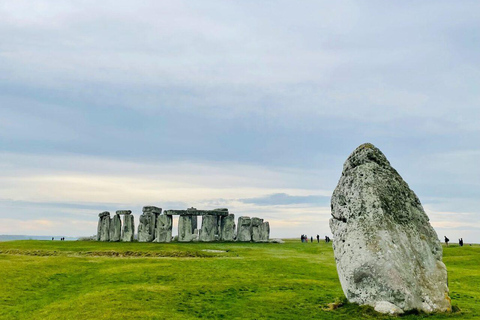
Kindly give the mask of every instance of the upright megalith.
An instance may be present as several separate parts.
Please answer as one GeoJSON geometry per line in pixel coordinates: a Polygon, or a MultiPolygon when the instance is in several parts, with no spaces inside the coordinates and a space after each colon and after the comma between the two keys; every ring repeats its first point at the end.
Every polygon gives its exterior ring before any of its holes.
{"type": "Polygon", "coordinates": [[[155,242],[171,242],[172,238],[172,231],[173,219],[171,215],[161,214],[157,217],[155,242]]]}
{"type": "Polygon", "coordinates": [[[106,211],[99,214],[99,219],[97,231],[97,241],[109,241],[110,239],[110,223],[111,221],[109,212],[106,211]]]}
{"type": "Polygon", "coordinates": [[[236,228],[234,214],[230,214],[227,216],[222,216],[220,220],[220,240],[225,241],[234,241],[235,239],[235,226],[236,228]]]}
{"type": "Polygon", "coordinates": [[[138,242],[150,242],[154,240],[155,236],[155,231],[157,219],[158,215],[160,215],[163,209],[153,206],[146,206],[142,208],[143,214],[139,217],[138,238],[138,242]]]}
{"type": "Polygon", "coordinates": [[[346,159],[341,177],[331,199],[332,218],[329,223],[333,234],[333,246],[337,269],[342,288],[348,300],[355,303],[373,306],[378,312],[399,313],[415,309],[427,312],[440,312],[449,311],[451,307],[447,284],[447,271],[442,259],[442,248],[436,233],[430,224],[418,198],[389,162],[380,150],[370,144],[362,144],[346,159]]]}
{"type": "Polygon", "coordinates": [[[268,221],[264,221],[261,225],[259,229],[259,234],[260,232],[259,239],[260,237],[260,242],[268,242],[269,240],[270,228],[269,223],[268,221]]]}
{"type": "Polygon", "coordinates": [[[206,215],[202,217],[202,223],[201,228],[199,231],[199,241],[206,242],[211,242],[216,240],[216,237],[218,233],[218,227],[217,216],[211,215],[206,215]]]}
{"type": "Polygon", "coordinates": [[[246,216],[240,216],[238,220],[238,224],[237,229],[238,227],[237,234],[237,241],[244,242],[251,241],[252,239],[252,220],[250,217],[246,216]]]}
{"type": "Polygon", "coordinates": [[[260,242],[262,240],[261,237],[261,230],[263,223],[263,219],[257,218],[258,217],[253,217],[251,220],[252,240],[252,241],[256,242],[260,242]]]}
{"type": "Polygon", "coordinates": [[[186,215],[180,215],[178,221],[178,241],[183,242],[189,242],[194,240],[194,234],[195,228],[194,228],[197,224],[196,222],[197,218],[196,216],[186,215]]]}
{"type": "Polygon", "coordinates": [[[110,234],[109,241],[114,242],[119,242],[121,239],[122,226],[120,216],[117,212],[113,217],[110,224],[110,234]]]}
{"type": "Polygon", "coordinates": [[[134,239],[134,234],[135,230],[134,223],[134,218],[131,210],[119,210],[115,212],[119,215],[123,215],[123,226],[122,230],[121,241],[126,242],[132,242],[134,239]]]}

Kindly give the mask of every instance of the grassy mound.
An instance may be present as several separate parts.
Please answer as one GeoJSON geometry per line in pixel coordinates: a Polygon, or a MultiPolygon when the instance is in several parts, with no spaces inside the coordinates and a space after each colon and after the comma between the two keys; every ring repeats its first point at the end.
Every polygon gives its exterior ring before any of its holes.
{"type": "MultiPolygon", "coordinates": [[[[345,301],[337,276],[331,243],[302,243],[296,240],[280,244],[219,243],[173,243],[169,244],[29,241],[0,242],[0,319],[196,319],[390,319],[391,317],[379,315],[368,307],[360,307],[345,301]]],[[[430,319],[480,319],[480,246],[467,246],[463,247],[453,246],[444,249],[444,261],[448,267],[450,294],[455,312],[448,314],[427,315],[411,313],[400,318],[405,319],[416,319],[423,317],[430,319]]]]}

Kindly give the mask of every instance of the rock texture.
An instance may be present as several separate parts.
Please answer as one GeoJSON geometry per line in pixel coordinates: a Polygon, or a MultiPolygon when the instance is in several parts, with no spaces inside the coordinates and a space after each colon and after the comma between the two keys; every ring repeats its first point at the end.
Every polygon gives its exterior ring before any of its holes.
{"type": "Polygon", "coordinates": [[[331,199],[332,217],[329,224],[333,234],[333,245],[338,274],[344,293],[349,301],[363,305],[369,305],[381,312],[398,314],[410,310],[417,309],[426,312],[443,312],[452,310],[448,293],[446,268],[442,260],[442,248],[435,231],[431,226],[418,198],[389,162],[380,150],[369,143],[359,146],[349,157],[344,164],[342,175],[331,199]]]}
{"type": "Polygon", "coordinates": [[[109,241],[110,239],[110,221],[111,221],[109,212],[106,211],[99,214],[99,219],[97,231],[97,241],[109,241]]]}
{"type": "Polygon", "coordinates": [[[199,232],[199,241],[206,242],[211,242],[216,240],[216,236],[218,232],[218,227],[217,216],[211,215],[204,215],[202,218],[202,224],[201,228],[199,232]]]}
{"type": "Polygon", "coordinates": [[[221,218],[220,223],[220,240],[225,241],[234,241],[235,239],[235,226],[236,228],[234,214],[230,214],[227,216],[225,216],[221,218]]]}
{"type": "Polygon", "coordinates": [[[122,237],[122,241],[125,242],[132,242],[134,239],[135,226],[134,225],[134,218],[130,210],[123,210],[115,212],[120,215],[124,215],[123,220],[122,237]]]}
{"type": "Polygon", "coordinates": [[[251,217],[243,216],[238,218],[238,222],[237,241],[245,242],[253,240],[252,239],[252,219],[249,218],[251,217]]]}
{"type": "Polygon", "coordinates": [[[198,217],[194,216],[186,215],[181,215],[180,217],[179,215],[178,226],[178,241],[183,242],[189,242],[194,240],[194,234],[195,228],[193,227],[197,225],[196,221],[198,217]]]}
{"type": "Polygon", "coordinates": [[[157,218],[161,213],[162,209],[157,207],[151,206],[147,206],[143,207],[143,214],[139,217],[138,238],[138,242],[149,242],[153,241],[155,237],[155,233],[157,218]]]}
{"type": "Polygon", "coordinates": [[[256,242],[260,242],[262,240],[261,233],[262,230],[261,230],[263,223],[263,219],[257,218],[258,217],[253,217],[251,220],[251,227],[252,237],[252,241],[256,242]]]}
{"type": "Polygon", "coordinates": [[[114,215],[110,223],[110,237],[109,241],[114,242],[118,242],[122,239],[121,238],[122,227],[120,215],[118,213],[114,215]]]}
{"type": "Polygon", "coordinates": [[[269,223],[270,222],[267,221],[263,222],[260,228],[260,241],[263,242],[268,242],[269,240],[270,228],[269,223]]]}
{"type": "Polygon", "coordinates": [[[162,215],[158,215],[157,219],[156,236],[154,241],[157,242],[171,242],[172,236],[172,231],[173,219],[171,215],[167,215],[161,214],[162,215]]]}

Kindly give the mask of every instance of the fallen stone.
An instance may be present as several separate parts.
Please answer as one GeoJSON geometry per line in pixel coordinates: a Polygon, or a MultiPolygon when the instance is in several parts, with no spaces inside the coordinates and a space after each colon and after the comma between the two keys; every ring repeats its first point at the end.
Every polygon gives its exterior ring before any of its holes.
{"type": "Polygon", "coordinates": [[[235,239],[235,229],[236,227],[234,214],[230,214],[227,216],[221,217],[220,222],[220,240],[223,241],[234,241],[235,239]]]}
{"type": "Polygon", "coordinates": [[[158,215],[157,220],[156,235],[155,242],[171,242],[172,236],[172,231],[173,219],[171,215],[167,215],[161,214],[162,215],[158,215]]]}
{"type": "Polygon", "coordinates": [[[405,312],[404,311],[395,305],[387,301],[381,301],[376,303],[374,310],[380,313],[392,315],[397,315],[402,314],[405,312]]]}
{"type": "Polygon", "coordinates": [[[200,230],[199,231],[199,241],[204,242],[211,242],[216,240],[215,236],[216,236],[218,230],[217,217],[218,216],[208,215],[204,215],[202,218],[202,225],[200,230]]]}
{"type": "Polygon", "coordinates": [[[121,236],[122,228],[121,219],[119,214],[115,214],[112,219],[110,225],[110,232],[109,241],[114,242],[118,242],[121,240],[121,236]]]}
{"type": "Polygon", "coordinates": [[[237,241],[245,242],[253,240],[252,239],[252,219],[249,218],[251,217],[244,216],[240,217],[239,216],[237,230],[237,241]]]}
{"type": "Polygon", "coordinates": [[[389,313],[393,310],[409,311],[415,309],[429,313],[450,311],[451,307],[447,284],[447,271],[442,259],[442,247],[418,198],[389,162],[380,150],[370,144],[364,144],[359,147],[349,156],[344,165],[342,175],[331,199],[332,217],[329,224],[333,234],[333,247],[339,278],[345,295],[350,302],[371,306],[389,313]]]}

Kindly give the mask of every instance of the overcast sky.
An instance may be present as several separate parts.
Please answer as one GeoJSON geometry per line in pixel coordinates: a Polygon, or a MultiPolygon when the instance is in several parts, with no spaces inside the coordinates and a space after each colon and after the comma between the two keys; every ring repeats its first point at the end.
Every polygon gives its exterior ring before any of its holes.
{"type": "Polygon", "coordinates": [[[132,209],[137,219],[143,205],[154,205],[167,209],[228,207],[235,215],[259,216],[271,222],[271,237],[329,234],[330,196],[338,181],[344,161],[357,146],[368,141],[379,147],[421,200],[440,238],[446,235],[453,241],[462,236],[466,242],[480,242],[480,9],[479,1],[119,1],[11,1],[0,1],[0,234],[84,236],[96,233],[98,212],[132,209]]]}

